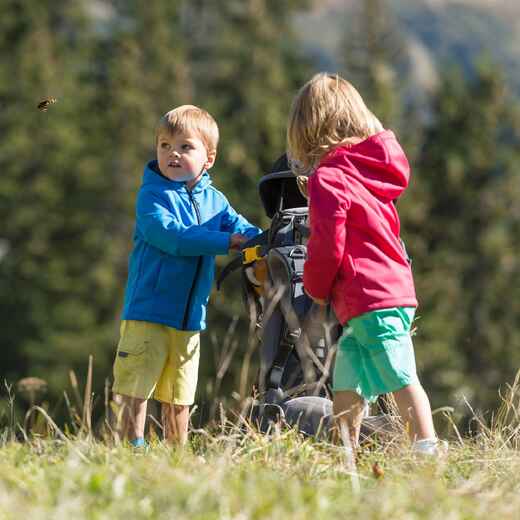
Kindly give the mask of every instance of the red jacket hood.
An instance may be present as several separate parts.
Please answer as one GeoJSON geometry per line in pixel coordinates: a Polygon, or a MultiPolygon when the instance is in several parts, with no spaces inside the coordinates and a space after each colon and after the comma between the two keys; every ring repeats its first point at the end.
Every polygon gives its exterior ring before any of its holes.
{"type": "Polygon", "coordinates": [[[405,154],[394,134],[391,130],[384,130],[357,144],[337,147],[324,157],[319,166],[334,166],[342,168],[346,175],[354,177],[360,182],[373,194],[379,198],[391,200],[397,199],[401,195],[408,185],[410,174],[410,167],[405,154]]]}

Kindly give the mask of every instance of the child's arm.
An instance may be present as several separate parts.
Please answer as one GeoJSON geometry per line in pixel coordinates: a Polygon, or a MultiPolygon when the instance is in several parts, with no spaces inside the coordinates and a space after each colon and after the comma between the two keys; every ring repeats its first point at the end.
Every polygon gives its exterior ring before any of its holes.
{"type": "Polygon", "coordinates": [[[249,239],[254,237],[261,233],[261,229],[253,225],[242,216],[236,212],[226,200],[227,208],[223,217],[223,224],[221,229],[230,233],[243,235],[249,239]]]}
{"type": "Polygon", "coordinates": [[[169,254],[177,256],[193,256],[227,254],[230,247],[231,232],[223,231],[212,231],[201,225],[191,225],[187,226],[180,221],[177,216],[169,210],[166,203],[154,192],[142,190],[138,195],[137,206],[137,227],[148,243],[169,254]]]}
{"type": "Polygon", "coordinates": [[[304,284],[306,292],[314,299],[328,301],[330,297],[331,290],[344,254],[346,235],[346,220],[349,203],[344,183],[343,175],[336,170],[327,168],[320,168],[309,179],[308,184],[310,200],[310,237],[307,247],[307,259],[304,265],[304,284]]]}

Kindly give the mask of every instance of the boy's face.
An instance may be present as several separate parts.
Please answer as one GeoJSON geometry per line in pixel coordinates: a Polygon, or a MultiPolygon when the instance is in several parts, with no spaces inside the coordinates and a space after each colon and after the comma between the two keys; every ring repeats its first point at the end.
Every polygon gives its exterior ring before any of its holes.
{"type": "Polygon", "coordinates": [[[198,135],[189,131],[184,132],[178,132],[173,135],[171,135],[166,132],[160,132],[158,136],[156,153],[160,172],[166,177],[172,180],[186,182],[190,185],[195,184],[204,170],[207,170],[213,166],[216,154],[214,151],[208,152],[203,142],[198,135]]]}

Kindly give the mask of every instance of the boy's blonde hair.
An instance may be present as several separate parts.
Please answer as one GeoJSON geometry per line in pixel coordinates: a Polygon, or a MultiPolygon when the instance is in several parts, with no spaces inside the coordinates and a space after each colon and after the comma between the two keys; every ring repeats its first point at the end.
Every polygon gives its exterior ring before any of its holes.
{"type": "Polygon", "coordinates": [[[317,165],[322,157],[333,148],[343,143],[348,143],[350,138],[365,139],[383,130],[381,123],[367,107],[359,93],[348,81],[336,74],[319,73],[312,77],[300,90],[294,99],[291,107],[287,131],[287,141],[288,153],[294,173],[308,175],[317,165]]]}
{"type": "Polygon", "coordinates": [[[208,153],[216,151],[219,139],[219,132],[217,124],[213,117],[206,111],[194,105],[182,105],[168,112],[161,117],[157,126],[155,137],[157,142],[160,132],[165,132],[171,135],[181,132],[191,131],[197,134],[203,142],[208,153]]]}

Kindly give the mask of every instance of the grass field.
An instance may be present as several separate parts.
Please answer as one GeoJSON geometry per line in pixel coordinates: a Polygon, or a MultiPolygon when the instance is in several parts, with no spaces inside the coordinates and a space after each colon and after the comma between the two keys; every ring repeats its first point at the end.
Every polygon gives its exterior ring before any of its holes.
{"type": "MultiPolygon", "coordinates": [[[[23,424],[16,424],[12,397],[9,406],[0,413],[6,425],[0,431],[0,519],[142,519],[331,519],[388,520],[392,519],[487,520],[520,519],[520,371],[513,384],[505,387],[500,408],[486,421],[474,414],[471,438],[461,435],[447,410],[439,410],[437,417],[450,441],[448,453],[440,458],[418,457],[412,453],[406,435],[400,430],[384,438],[367,440],[359,451],[355,465],[343,445],[302,436],[295,430],[276,424],[269,434],[262,434],[240,416],[219,406],[220,418],[206,427],[191,430],[189,444],[182,449],[163,444],[153,432],[149,451],[139,451],[117,442],[107,417],[100,427],[92,427],[90,399],[77,403],[82,415],[70,408],[71,422],[62,431],[41,407],[33,407],[23,424]]],[[[85,395],[91,395],[88,383],[85,395]]]]}
{"type": "Polygon", "coordinates": [[[148,452],[136,452],[125,446],[92,440],[87,436],[78,435],[41,439],[35,438],[22,442],[10,440],[6,429],[0,448],[0,519],[80,518],[103,519],[165,518],[172,519],[299,519],[307,518],[414,519],[520,519],[520,458],[518,450],[518,430],[511,425],[485,429],[472,440],[456,440],[451,443],[448,455],[442,460],[417,459],[412,456],[404,439],[399,436],[382,444],[370,443],[360,452],[354,472],[349,467],[344,447],[303,437],[293,430],[275,429],[271,435],[261,435],[251,429],[225,424],[212,430],[198,430],[192,434],[189,446],[182,450],[171,448],[156,440],[148,452]]]}

